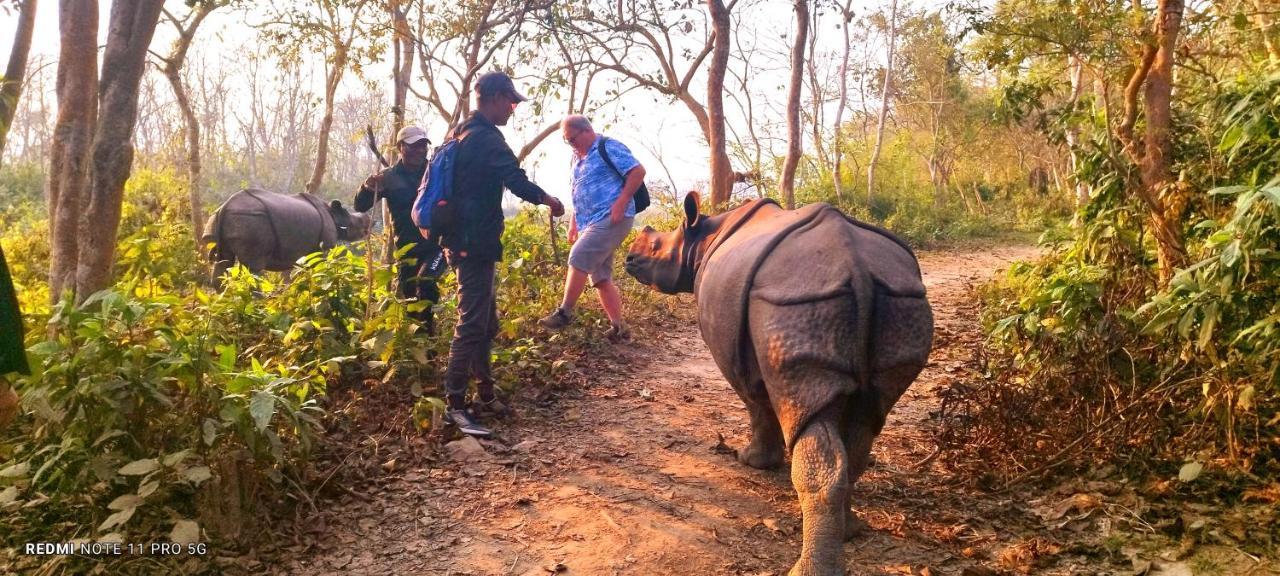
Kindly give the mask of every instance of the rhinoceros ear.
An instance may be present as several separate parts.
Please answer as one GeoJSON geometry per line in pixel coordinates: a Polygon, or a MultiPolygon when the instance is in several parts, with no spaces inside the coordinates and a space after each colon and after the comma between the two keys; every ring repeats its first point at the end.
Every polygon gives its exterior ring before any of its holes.
{"type": "Polygon", "coordinates": [[[691,191],[686,196],[683,203],[687,227],[692,227],[697,224],[700,214],[700,200],[697,192],[691,191]]]}
{"type": "Polygon", "coordinates": [[[335,200],[330,201],[329,207],[334,210],[342,209],[342,204],[340,200],[335,200]]]}

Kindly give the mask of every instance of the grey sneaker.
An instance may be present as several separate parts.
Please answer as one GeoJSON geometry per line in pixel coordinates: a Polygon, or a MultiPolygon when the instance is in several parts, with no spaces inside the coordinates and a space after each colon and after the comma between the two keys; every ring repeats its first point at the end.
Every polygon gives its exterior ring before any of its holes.
{"type": "Polygon", "coordinates": [[[572,323],[573,318],[572,314],[567,312],[562,308],[557,308],[554,312],[538,321],[538,324],[544,328],[555,331],[563,328],[572,323]]]}
{"type": "Polygon", "coordinates": [[[448,410],[446,413],[446,421],[458,427],[459,431],[467,435],[484,438],[492,437],[492,432],[487,428],[477,422],[475,418],[466,410],[448,410]]]}
{"type": "Polygon", "coordinates": [[[626,343],[632,341],[632,334],[630,328],[624,323],[612,325],[606,330],[605,335],[611,343],[626,343]]]}

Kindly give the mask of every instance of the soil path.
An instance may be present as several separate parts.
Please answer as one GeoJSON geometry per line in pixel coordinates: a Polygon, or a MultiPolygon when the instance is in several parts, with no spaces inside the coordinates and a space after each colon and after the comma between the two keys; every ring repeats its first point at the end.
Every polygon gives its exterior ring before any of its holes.
{"type": "MultiPolygon", "coordinates": [[[[740,465],[725,446],[743,447],[749,430],[745,409],[716,369],[693,325],[685,325],[659,346],[617,350],[610,370],[580,388],[560,391],[523,406],[519,421],[502,426],[497,441],[486,443],[482,452],[466,453],[464,444],[449,445],[436,462],[397,463],[366,486],[345,486],[348,496],[320,507],[323,511],[308,522],[311,533],[278,568],[297,574],[541,575],[552,574],[785,574],[799,552],[799,510],[786,470],[763,472],[740,465]]],[[[963,366],[976,335],[976,306],[968,289],[1010,262],[1035,255],[1032,247],[1002,247],[925,253],[920,260],[936,316],[937,340],[929,367],[898,404],[875,448],[875,463],[852,492],[857,511],[872,530],[845,546],[845,560],[849,574],[985,574],[983,566],[996,567],[1002,555],[1036,546],[1038,525],[1023,509],[1026,504],[949,485],[930,457],[933,450],[931,414],[939,408],[938,392],[963,366]]]]}

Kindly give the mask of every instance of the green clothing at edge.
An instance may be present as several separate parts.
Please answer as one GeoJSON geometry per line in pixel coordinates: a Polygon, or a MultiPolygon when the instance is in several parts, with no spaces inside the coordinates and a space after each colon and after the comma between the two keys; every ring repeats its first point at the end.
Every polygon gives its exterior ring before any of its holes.
{"type": "Polygon", "coordinates": [[[14,372],[29,373],[24,344],[24,331],[16,293],[2,249],[0,249],[0,376],[14,372]]]}

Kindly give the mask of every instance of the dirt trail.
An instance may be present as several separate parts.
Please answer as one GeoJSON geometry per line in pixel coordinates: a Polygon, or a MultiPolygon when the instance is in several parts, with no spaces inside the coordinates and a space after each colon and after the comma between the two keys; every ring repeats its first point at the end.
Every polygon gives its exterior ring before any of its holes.
{"type": "MultiPolygon", "coordinates": [[[[545,575],[557,571],[567,574],[785,574],[799,552],[799,510],[785,470],[764,472],[741,466],[723,446],[743,447],[749,434],[746,411],[715,367],[693,325],[686,325],[659,346],[618,350],[611,369],[581,389],[564,390],[523,407],[520,420],[500,427],[500,436],[481,453],[441,455],[440,461],[404,465],[367,486],[349,486],[352,493],[309,522],[314,535],[278,567],[295,574],[545,575]]],[[[937,319],[937,343],[929,367],[898,404],[875,448],[875,463],[854,490],[855,508],[872,530],[845,546],[849,574],[958,574],[967,567],[995,565],[997,556],[1013,547],[1035,545],[1036,522],[1021,510],[1025,504],[949,486],[932,461],[916,469],[932,452],[930,412],[938,409],[937,391],[960,369],[976,330],[976,307],[967,295],[969,286],[1015,260],[1033,256],[1034,248],[1016,247],[925,253],[920,260],[937,319]]]]}

